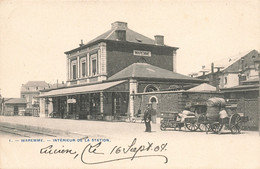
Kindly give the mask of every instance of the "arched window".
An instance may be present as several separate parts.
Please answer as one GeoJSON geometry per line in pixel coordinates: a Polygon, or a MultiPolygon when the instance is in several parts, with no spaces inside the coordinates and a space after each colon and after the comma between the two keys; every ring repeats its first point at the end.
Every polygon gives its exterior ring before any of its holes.
{"type": "Polygon", "coordinates": [[[147,85],[144,90],[144,92],[154,92],[159,91],[158,87],[154,85],[147,85]]]}
{"type": "MultiPolygon", "coordinates": [[[[157,110],[158,98],[155,96],[151,96],[149,99],[149,103],[152,104],[152,108],[155,110],[157,110]]],[[[153,113],[156,113],[152,115],[154,115],[157,113],[155,112],[153,113]]]]}
{"type": "Polygon", "coordinates": [[[149,99],[149,103],[155,103],[153,102],[158,103],[158,98],[155,96],[151,96],[149,99]]]}

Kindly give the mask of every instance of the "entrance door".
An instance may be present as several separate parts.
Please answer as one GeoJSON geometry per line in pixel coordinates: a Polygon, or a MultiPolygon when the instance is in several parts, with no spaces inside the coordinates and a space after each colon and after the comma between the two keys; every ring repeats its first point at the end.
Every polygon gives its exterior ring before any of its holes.
{"type": "Polygon", "coordinates": [[[18,106],[14,106],[14,115],[18,115],[18,106]]]}

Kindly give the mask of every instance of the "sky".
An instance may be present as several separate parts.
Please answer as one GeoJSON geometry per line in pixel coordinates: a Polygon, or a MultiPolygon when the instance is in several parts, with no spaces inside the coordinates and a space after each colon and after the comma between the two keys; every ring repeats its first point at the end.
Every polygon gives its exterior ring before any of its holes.
{"type": "Polygon", "coordinates": [[[20,87],[28,81],[36,81],[41,80],[51,83],[66,81],[66,56],[64,52],[78,47],[81,39],[86,43],[101,34],[111,29],[111,23],[118,21],[122,21],[127,22],[129,28],[150,38],[154,38],[154,35],[164,35],[166,44],[170,46],[179,47],[177,54],[177,72],[186,75],[193,72],[199,71],[203,65],[207,65],[221,58],[227,58],[238,54],[239,53],[255,49],[260,51],[260,0],[255,0],[209,1],[205,0],[189,1],[185,0],[159,1],[119,1],[115,0],[99,1],[58,1],[42,0],[30,1],[21,0],[17,1],[7,0],[0,0],[0,83],[1,93],[3,97],[20,97],[20,87]]]}

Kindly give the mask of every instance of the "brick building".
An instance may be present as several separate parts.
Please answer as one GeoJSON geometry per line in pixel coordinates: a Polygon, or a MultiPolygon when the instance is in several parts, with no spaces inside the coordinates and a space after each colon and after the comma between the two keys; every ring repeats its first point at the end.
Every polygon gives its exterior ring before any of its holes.
{"type": "Polygon", "coordinates": [[[164,37],[156,34],[155,39],[151,39],[129,29],[126,22],[113,22],[111,29],[86,44],[81,43],[78,48],[65,52],[67,60],[67,87],[42,91],[40,97],[42,98],[40,104],[42,116],[47,116],[52,112],[52,116],[63,118],[102,119],[110,120],[119,117],[134,116],[134,100],[133,95],[140,92],[146,92],[168,90],[177,90],[181,89],[186,85],[203,83],[204,80],[193,78],[175,73],[176,68],[175,64],[177,47],[168,46],[164,44],[164,37]]]}
{"type": "MultiPolygon", "coordinates": [[[[198,105],[205,104],[208,99],[213,97],[217,97],[224,98],[224,96],[222,92],[220,92],[216,91],[216,88],[212,86],[205,83],[204,83],[192,88],[191,88],[187,90],[165,91],[161,91],[145,92],[145,91],[135,94],[134,101],[134,111],[136,115],[139,111],[143,112],[145,111],[146,103],[151,103],[153,108],[157,114],[153,114],[153,122],[155,122],[156,117],[160,117],[160,113],[163,112],[167,111],[180,112],[184,110],[185,106],[198,105]]],[[[159,122],[159,119],[156,121],[159,122]]],[[[189,86],[191,85],[186,85],[189,86]]]]}
{"type": "Polygon", "coordinates": [[[229,100],[230,103],[237,106],[237,112],[249,117],[249,121],[245,123],[245,126],[250,129],[257,129],[258,127],[258,110],[259,104],[260,104],[258,100],[259,94],[259,78],[255,78],[244,81],[242,81],[240,85],[235,86],[228,88],[223,88],[222,91],[224,94],[225,99],[229,100]]]}

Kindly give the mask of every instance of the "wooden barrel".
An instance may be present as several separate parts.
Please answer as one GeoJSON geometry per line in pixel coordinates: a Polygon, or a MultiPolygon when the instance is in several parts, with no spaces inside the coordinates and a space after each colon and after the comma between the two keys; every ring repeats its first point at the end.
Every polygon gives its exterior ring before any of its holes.
{"type": "Polygon", "coordinates": [[[222,98],[213,97],[213,98],[208,99],[207,102],[207,106],[210,107],[222,107],[226,105],[224,104],[226,104],[224,99],[222,98]]]}
{"type": "Polygon", "coordinates": [[[219,107],[207,107],[207,109],[206,116],[208,121],[214,121],[214,122],[219,120],[219,110],[220,112],[219,107]]]}
{"type": "Polygon", "coordinates": [[[208,121],[218,121],[219,119],[219,114],[221,107],[224,107],[225,105],[225,100],[223,98],[219,98],[215,97],[213,98],[211,98],[207,100],[207,109],[206,116],[208,121]]]}

